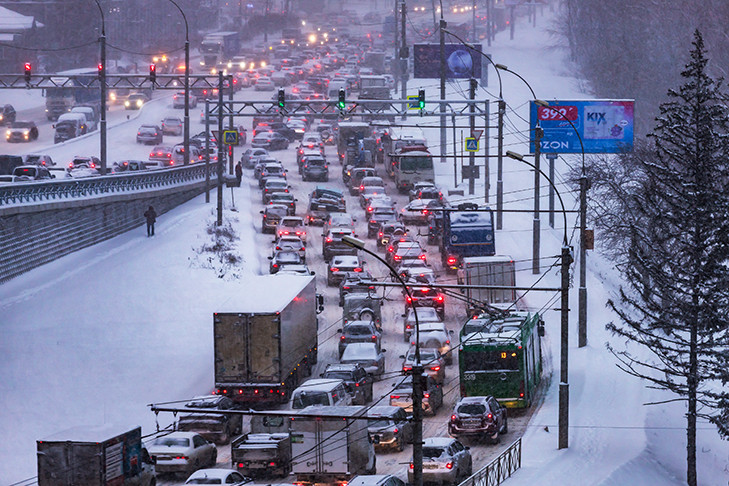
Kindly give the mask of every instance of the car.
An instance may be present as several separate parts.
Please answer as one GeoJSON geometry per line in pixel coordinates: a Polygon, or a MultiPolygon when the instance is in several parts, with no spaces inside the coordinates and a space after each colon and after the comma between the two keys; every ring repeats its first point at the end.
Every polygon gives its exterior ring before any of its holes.
{"type": "MultiPolygon", "coordinates": [[[[404,279],[408,275],[414,273],[424,272],[432,268],[427,263],[420,259],[404,259],[398,264],[395,269],[397,273],[400,277],[404,279]]],[[[398,279],[393,276],[392,275],[392,281],[397,283],[398,279]]]]}
{"type": "Polygon", "coordinates": [[[288,193],[291,188],[286,179],[275,177],[271,177],[266,179],[264,185],[262,189],[262,202],[264,205],[268,203],[271,195],[275,193],[288,193]]]}
{"type": "Polygon", "coordinates": [[[306,129],[306,123],[300,120],[292,119],[286,123],[286,126],[293,130],[294,133],[293,136],[294,139],[302,140],[306,129]]]}
{"type": "Polygon", "coordinates": [[[156,473],[176,473],[181,472],[189,474],[200,468],[214,467],[217,461],[217,450],[215,446],[199,434],[194,432],[175,431],[157,438],[146,448],[155,464],[156,473]]]}
{"type": "Polygon", "coordinates": [[[310,269],[306,264],[302,263],[300,264],[288,264],[280,268],[276,275],[293,275],[314,276],[315,272],[310,269]]]}
{"type": "Polygon", "coordinates": [[[269,205],[273,204],[278,205],[283,205],[287,207],[287,213],[291,216],[295,215],[296,209],[296,204],[297,200],[292,193],[275,193],[271,195],[269,201],[269,205]]]}
{"type": "Polygon", "coordinates": [[[282,236],[275,241],[275,245],[272,250],[273,256],[280,251],[297,251],[301,258],[303,263],[306,263],[306,249],[302,240],[297,236],[282,236]]]}
{"type": "Polygon", "coordinates": [[[292,392],[289,407],[295,410],[303,409],[309,406],[350,406],[352,403],[352,397],[346,390],[346,386],[343,380],[339,379],[312,378],[305,381],[297,388],[292,392]]]}
{"type": "Polygon", "coordinates": [[[13,106],[9,104],[4,104],[0,109],[0,125],[10,124],[16,121],[16,111],[13,106]]]}
{"type": "MultiPolygon", "coordinates": [[[[172,156],[171,165],[179,166],[180,165],[184,165],[185,161],[184,152],[184,144],[177,144],[172,149],[172,156]]],[[[204,159],[203,155],[203,151],[194,145],[190,145],[190,153],[189,164],[200,162],[204,159]]]]}
{"type": "MultiPolygon", "coordinates": [[[[424,369],[424,373],[434,379],[438,384],[442,384],[445,380],[445,361],[436,348],[420,348],[420,362],[424,369]]],[[[417,363],[416,356],[416,349],[413,345],[406,354],[401,356],[403,359],[402,370],[404,374],[411,372],[413,366],[417,363]]]]}
{"type": "Polygon", "coordinates": [[[387,248],[391,240],[395,238],[399,238],[408,235],[408,230],[401,222],[392,222],[388,221],[380,224],[380,226],[377,232],[377,248],[380,249],[387,248]]]}
{"type": "Polygon", "coordinates": [[[269,257],[270,262],[269,267],[269,274],[275,274],[280,270],[290,265],[299,265],[303,263],[302,259],[297,251],[278,251],[271,257],[269,257]]]}
{"type": "MultiPolygon", "coordinates": [[[[386,189],[381,186],[366,186],[363,190],[359,192],[359,197],[360,207],[364,209],[367,208],[373,198],[386,195],[386,189]]],[[[395,219],[394,215],[392,219],[395,219]]]]}
{"type": "MultiPolygon", "coordinates": [[[[403,316],[403,329],[405,342],[411,342],[411,337],[415,330],[415,317],[416,311],[410,307],[403,316]]],[[[434,308],[428,307],[421,308],[417,308],[417,318],[419,323],[422,324],[428,322],[442,322],[440,316],[434,308]]]]}
{"type": "Polygon", "coordinates": [[[323,226],[329,218],[331,213],[341,212],[346,210],[345,206],[342,205],[340,201],[332,198],[322,196],[322,197],[310,199],[306,217],[308,223],[314,225],[319,224],[323,226]]]}
{"type": "Polygon", "coordinates": [[[140,126],[137,132],[136,143],[151,144],[161,144],[163,141],[163,133],[161,128],[156,125],[152,125],[146,124],[140,126]]]}
{"type": "Polygon", "coordinates": [[[394,475],[360,475],[353,478],[348,482],[348,486],[406,486],[406,483],[394,475]]]}
{"type": "Polygon", "coordinates": [[[172,147],[168,145],[156,145],[150,152],[149,156],[149,160],[157,160],[163,162],[167,166],[171,165],[172,161],[172,147]]]}
{"type": "Polygon", "coordinates": [[[444,206],[439,201],[430,199],[414,199],[401,209],[397,219],[404,223],[410,223],[418,225],[427,225],[429,221],[429,216],[431,213],[432,209],[442,208],[444,206]]]}
{"type": "Polygon", "coordinates": [[[361,342],[356,342],[348,344],[340,358],[340,363],[357,363],[361,365],[369,375],[376,379],[383,375],[385,367],[385,358],[384,354],[386,350],[380,348],[379,344],[371,342],[367,343],[361,342]]]}
{"type": "Polygon", "coordinates": [[[276,228],[282,217],[288,215],[288,208],[286,205],[276,204],[270,204],[265,207],[265,209],[260,211],[262,215],[262,233],[275,233],[276,228]]]}
{"type": "Polygon", "coordinates": [[[508,433],[508,423],[507,410],[493,396],[471,396],[461,398],[455,406],[449,420],[448,429],[448,434],[455,438],[468,437],[479,439],[486,439],[493,443],[499,443],[502,435],[508,433]]]}
{"type": "Polygon", "coordinates": [[[34,121],[12,121],[9,125],[6,131],[6,141],[11,143],[14,142],[30,142],[38,139],[39,131],[34,121]]]}
{"type": "Polygon", "coordinates": [[[356,292],[348,293],[343,296],[343,319],[344,325],[352,321],[359,320],[372,321],[377,328],[381,330],[382,324],[382,297],[377,296],[376,293],[369,290],[365,292],[356,292]]]}
{"type": "Polygon", "coordinates": [[[336,330],[341,334],[338,346],[339,356],[340,358],[349,344],[356,342],[376,343],[379,347],[381,344],[382,334],[380,329],[378,329],[374,321],[370,320],[354,320],[346,323],[343,328],[336,330]]]}
{"type": "Polygon", "coordinates": [[[435,309],[439,316],[443,319],[445,318],[445,296],[439,289],[425,286],[409,286],[409,295],[404,293],[406,310],[412,307],[422,308],[423,307],[431,307],[435,309]]]}
{"type": "Polygon", "coordinates": [[[303,147],[305,148],[299,147],[297,150],[297,165],[299,173],[302,174],[303,172],[303,167],[306,158],[312,157],[321,158],[325,158],[322,152],[318,147],[309,148],[303,147]]]}
{"type": "Polygon", "coordinates": [[[56,177],[46,167],[37,165],[22,165],[24,166],[19,166],[14,169],[12,175],[17,178],[14,182],[34,181],[43,180],[49,180],[56,177]]]}
{"type": "MultiPolygon", "coordinates": [[[[173,95],[173,108],[177,109],[185,107],[185,91],[179,91],[173,95]]],[[[197,105],[197,97],[190,92],[189,99],[189,107],[194,109],[197,105]]]]}
{"type": "Polygon", "coordinates": [[[238,471],[231,469],[201,469],[196,471],[186,480],[184,484],[193,484],[198,485],[202,484],[207,485],[217,484],[235,486],[241,486],[252,482],[252,479],[242,475],[238,471]]]}
{"type": "Polygon", "coordinates": [[[275,91],[275,85],[271,79],[266,77],[262,77],[257,79],[254,87],[255,91],[275,91]]]}
{"type": "Polygon", "coordinates": [[[274,159],[260,159],[259,162],[254,169],[254,175],[258,180],[259,188],[263,188],[267,178],[272,177],[284,179],[287,179],[286,170],[280,162],[274,159]]]}
{"type": "Polygon", "coordinates": [[[337,364],[329,364],[320,376],[326,379],[342,379],[348,392],[352,397],[353,404],[358,405],[363,405],[372,401],[373,397],[373,380],[367,374],[364,368],[359,363],[348,363],[344,364],[341,363],[337,364]]]}
{"type": "Polygon", "coordinates": [[[434,269],[430,267],[411,267],[403,270],[402,277],[408,284],[427,284],[431,285],[435,284],[437,277],[434,269]]]}
{"type": "Polygon", "coordinates": [[[344,213],[330,213],[329,218],[325,224],[325,229],[329,230],[333,228],[349,228],[354,229],[354,223],[356,222],[356,218],[352,217],[350,214],[344,213]]]}
{"type": "Polygon", "coordinates": [[[381,195],[370,199],[368,203],[367,207],[364,208],[366,216],[369,217],[377,209],[394,209],[395,205],[391,198],[385,195],[381,195]]]}
{"type": "Polygon", "coordinates": [[[385,186],[384,182],[382,178],[377,176],[366,176],[361,179],[360,184],[358,190],[361,195],[365,190],[365,188],[370,187],[375,187],[380,188],[382,193],[386,192],[385,191],[385,186]]]}
{"type": "Polygon", "coordinates": [[[395,247],[393,252],[387,252],[386,259],[391,265],[396,266],[400,265],[404,261],[414,259],[418,259],[427,264],[426,250],[422,248],[417,241],[402,241],[395,247]]]}
{"type": "Polygon", "coordinates": [[[324,234],[322,242],[322,254],[326,263],[335,255],[349,255],[356,256],[358,251],[357,248],[350,246],[343,241],[343,237],[347,236],[352,237],[356,237],[357,236],[353,229],[345,227],[338,227],[331,229],[324,234]]]}
{"type": "Polygon", "coordinates": [[[259,158],[268,156],[269,154],[267,150],[259,147],[260,148],[250,148],[245,151],[241,156],[240,160],[243,167],[247,169],[253,169],[255,166],[259,158]]]}
{"type": "MultiPolygon", "coordinates": [[[[470,450],[455,438],[433,437],[424,439],[422,448],[423,454],[423,461],[422,478],[423,482],[456,485],[472,475],[473,464],[470,450]]],[[[412,484],[414,477],[414,469],[412,459],[408,471],[408,482],[412,484]]]]}
{"type": "Polygon", "coordinates": [[[372,212],[368,219],[368,237],[372,238],[376,236],[381,223],[392,222],[396,222],[396,213],[394,209],[390,208],[378,208],[372,212]]]}
{"type": "Polygon", "coordinates": [[[433,182],[427,181],[420,181],[414,183],[412,188],[409,192],[409,200],[411,201],[415,199],[434,199],[443,202],[443,196],[442,192],[433,182]]]}
{"type": "Polygon", "coordinates": [[[145,94],[141,93],[132,93],[124,102],[125,110],[136,110],[140,109],[145,103],[149,101],[149,98],[145,94]]]}
{"type": "Polygon", "coordinates": [[[185,407],[200,410],[200,413],[189,413],[181,414],[177,422],[176,430],[200,433],[208,441],[220,444],[227,444],[233,436],[242,432],[242,417],[238,414],[222,414],[217,412],[237,409],[235,403],[228,397],[220,395],[195,396],[191,401],[186,403],[185,407]]]}
{"type": "Polygon", "coordinates": [[[289,143],[288,139],[279,133],[271,131],[269,132],[262,132],[255,135],[252,140],[251,145],[253,147],[257,147],[264,148],[270,151],[288,149],[289,143]]]}
{"type": "Polygon", "coordinates": [[[343,173],[343,181],[345,184],[349,184],[350,195],[355,195],[359,194],[359,188],[362,178],[367,177],[376,176],[376,172],[374,168],[368,167],[351,167],[343,173]]]}
{"type": "Polygon", "coordinates": [[[56,165],[51,156],[44,154],[29,154],[24,156],[24,165],[42,165],[48,167],[52,167],[56,165]]]}
{"type": "Polygon", "coordinates": [[[76,168],[83,166],[90,169],[98,169],[101,163],[99,158],[92,156],[75,156],[68,165],[68,170],[72,170],[76,168]]]}
{"type": "Polygon", "coordinates": [[[305,224],[303,218],[296,216],[285,216],[280,221],[276,229],[276,237],[279,238],[283,236],[296,236],[300,238],[302,242],[306,243],[307,236],[305,224]]]}
{"type": "MultiPolygon", "coordinates": [[[[424,413],[430,415],[435,415],[443,403],[443,392],[442,385],[438,384],[429,375],[424,375],[424,383],[422,403],[422,408],[424,413]]],[[[398,406],[403,408],[408,412],[412,412],[413,408],[412,397],[412,375],[408,375],[399,382],[394,383],[389,398],[389,404],[393,406],[398,406]]]]}
{"type": "Polygon", "coordinates": [[[347,294],[354,293],[367,293],[372,295],[376,295],[376,289],[375,282],[371,274],[365,271],[366,272],[346,272],[339,286],[339,306],[344,307],[344,298],[347,294]]]}
{"type": "Polygon", "coordinates": [[[182,135],[183,131],[183,122],[180,118],[176,117],[167,117],[162,120],[161,125],[162,130],[164,135],[174,135],[178,136],[182,135]]]}
{"type": "MultiPolygon", "coordinates": [[[[419,328],[419,341],[421,348],[434,348],[438,350],[447,365],[453,364],[453,356],[450,338],[454,332],[446,329],[445,323],[441,322],[421,322],[419,328]]],[[[415,347],[415,334],[413,334],[410,341],[411,345],[415,347]]]]}
{"type": "Polygon", "coordinates": [[[119,173],[127,173],[132,172],[143,171],[148,170],[146,165],[144,161],[136,160],[125,160],[121,161],[113,162],[112,169],[112,173],[118,174],[119,173]]]}
{"type": "MultiPolygon", "coordinates": [[[[406,443],[411,443],[413,439],[413,425],[403,408],[386,405],[379,405],[368,408],[367,417],[371,419],[379,419],[368,421],[368,434],[371,440],[374,444],[376,450],[390,449],[394,449],[398,451],[403,451],[406,443]]],[[[350,485],[354,481],[350,481],[350,485]]]]}
{"type": "Polygon", "coordinates": [[[356,272],[358,273],[363,271],[363,263],[358,256],[352,255],[337,255],[332,257],[328,264],[327,271],[327,286],[333,286],[338,285],[344,277],[345,272],[356,272]]]}
{"type": "Polygon", "coordinates": [[[329,171],[327,161],[321,157],[303,157],[304,164],[302,168],[302,181],[315,180],[327,182],[329,179],[329,171]]]}

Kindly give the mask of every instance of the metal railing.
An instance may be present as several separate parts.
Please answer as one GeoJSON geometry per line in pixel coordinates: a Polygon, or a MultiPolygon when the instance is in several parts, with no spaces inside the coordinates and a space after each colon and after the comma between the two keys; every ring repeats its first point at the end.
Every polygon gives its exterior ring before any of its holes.
{"type": "Polygon", "coordinates": [[[458,486],[495,486],[500,484],[512,475],[515,471],[521,467],[521,438],[518,438],[500,455],[490,463],[476,472],[458,486]]]}
{"type": "MultiPolygon", "coordinates": [[[[114,194],[131,193],[180,185],[205,179],[207,169],[205,164],[199,163],[181,167],[124,174],[117,174],[85,178],[69,178],[53,180],[46,182],[15,183],[10,185],[0,186],[0,208],[31,203],[54,202],[98,196],[108,196],[114,194]]],[[[214,166],[211,164],[211,180],[216,181],[214,166]]]]}

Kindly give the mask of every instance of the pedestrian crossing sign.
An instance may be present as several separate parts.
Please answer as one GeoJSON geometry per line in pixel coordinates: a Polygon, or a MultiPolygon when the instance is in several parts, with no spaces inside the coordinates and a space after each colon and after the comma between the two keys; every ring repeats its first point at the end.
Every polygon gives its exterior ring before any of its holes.
{"type": "Polygon", "coordinates": [[[408,109],[411,110],[419,109],[419,99],[417,95],[409,95],[407,96],[408,104],[408,109]]]}
{"type": "Polygon", "coordinates": [[[238,143],[238,137],[239,135],[237,131],[233,130],[227,130],[223,132],[223,143],[229,145],[237,145],[238,143]]]}
{"type": "Polygon", "coordinates": [[[475,152],[479,150],[479,146],[478,139],[469,137],[470,138],[465,138],[465,150],[471,152],[475,152]]]}

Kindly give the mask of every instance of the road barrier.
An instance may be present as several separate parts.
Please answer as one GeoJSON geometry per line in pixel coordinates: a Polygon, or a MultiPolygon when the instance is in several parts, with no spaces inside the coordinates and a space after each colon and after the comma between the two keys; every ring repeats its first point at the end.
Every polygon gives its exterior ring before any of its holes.
{"type": "Polygon", "coordinates": [[[521,467],[521,438],[518,438],[500,455],[490,463],[476,472],[458,486],[494,486],[499,485],[521,467]]]}

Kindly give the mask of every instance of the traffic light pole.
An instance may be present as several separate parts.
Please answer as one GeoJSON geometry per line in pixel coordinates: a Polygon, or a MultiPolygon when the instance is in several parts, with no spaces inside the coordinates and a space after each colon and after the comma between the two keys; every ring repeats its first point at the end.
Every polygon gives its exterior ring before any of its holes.
{"type": "Polygon", "coordinates": [[[217,150],[218,154],[217,167],[217,183],[218,187],[217,196],[217,226],[222,226],[223,198],[223,160],[224,160],[222,140],[218,140],[223,137],[223,72],[219,70],[218,77],[218,95],[217,118],[218,131],[217,150]]]}

